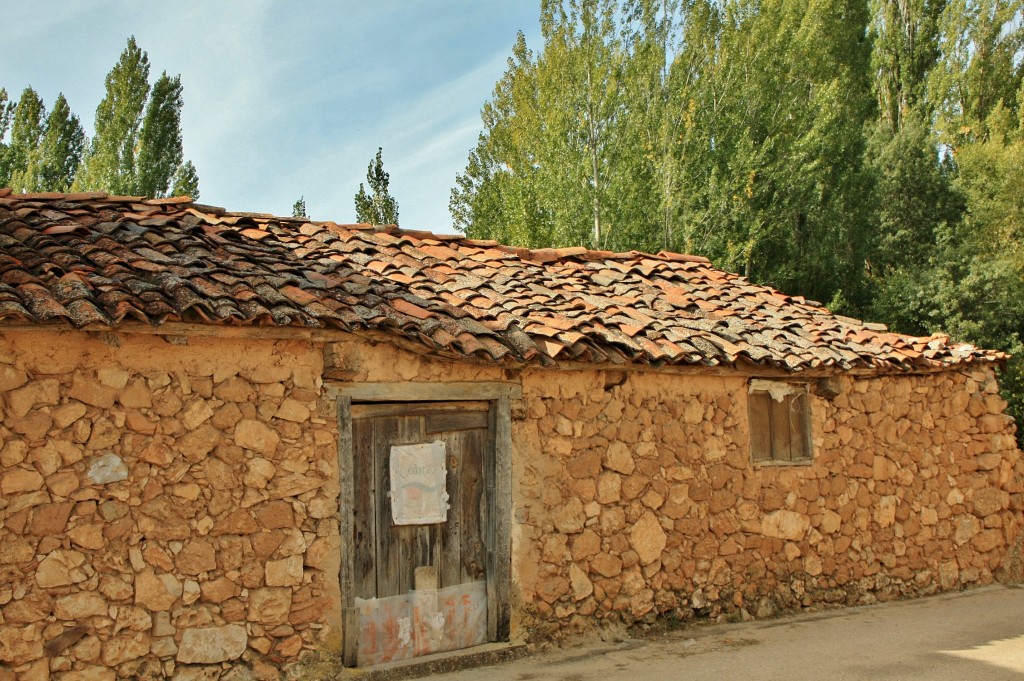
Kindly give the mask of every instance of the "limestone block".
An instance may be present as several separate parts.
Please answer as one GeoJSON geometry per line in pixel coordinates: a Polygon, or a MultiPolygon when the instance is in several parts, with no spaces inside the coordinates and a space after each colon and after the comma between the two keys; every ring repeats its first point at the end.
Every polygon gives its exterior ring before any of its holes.
{"type": "Polygon", "coordinates": [[[56,408],[50,413],[55,424],[59,428],[66,428],[84,416],[87,411],[87,407],[83,403],[76,401],[71,401],[56,408]]]}
{"type": "Polygon", "coordinates": [[[117,390],[109,386],[104,385],[77,374],[68,393],[69,397],[89,405],[103,409],[107,409],[113,406],[117,394],[117,390]]]}
{"type": "Polygon", "coordinates": [[[43,379],[34,381],[22,387],[7,394],[8,409],[18,418],[24,418],[35,406],[56,405],[60,400],[60,385],[58,379],[43,379]]]}
{"type": "Polygon", "coordinates": [[[570,565],[569,572],[570,583],[575,601],[580,601],[590,596],[593,592],[593,584],[587,575],[579,566],[575,564],[570,565]]]}
{"type": "Polygon", "coordinates": [[[294,586],[302,583],[303,573],[303,555],[297,554],[280,560],[268,561],[265,567],[265,581],[268,586],[294,586]]]}
{"type": "Polygon", "coordinates": [[[633,458],[633,453],[627,445],[620,441],[615,441],[610,444],[603,463],[606,468],[627,475],[631,474],[635,468],[635,462],[633,458]]]}
{"type": "Polygon", "coordinates": [[[0,480],[0,492],[7,495],[33,491],[41,489],[43,482],[43,477],[39,473],[32,469],[18,467],[6,472],[0,480]]]}
{"type": "Polygon", "coordinates": [[[91,460],[88,470],[87,477],[90,482],[94,484],[109,484],[127,479],[130,471],[121,458],[112,452],[108,452],[91,460]]]}
{"type": "Polygon", "coordinates": [[[82,581],[86,578],[79,568],[85,561],[85,556],[78,551],[57,549],[51,552],[38,565],[35,576],[37,584],[41,587],[48,588],[70,585],[82,581]]]}
{"type": "Polygon", "coordinates": [[[583,529],[586,520],[586,516],[584,511],[582,502],[577,498],[572,498],[558,513],[554,519],[554,525],[558,531],[568,534],[579,532],[583,529]]]}
{"type": "Polygon", "coordinates": [[[190,402],[184,408],[181,415],[182,424],[190,431],[194,430],[208,420],[213,417],[214,413],[208,402],[202,398],[196,398],[190,402]]]}
{"type": "Polygon", "coordinates": [[[76,502],[62,502],[41,505],[34,508],[32,520],[30,524],[30,533],[37,536],[54,536],[63,532],[66,526],[76,502]]]}
{"type": "Polygon", "coordinates": [[[8,364],[0,364],[0,393],[6,393],[14,390],[26,384],[28,380],[26,373],[8,364]]]}
{"type": "Polygon", "coordinates": [[[58,598],[54,605],[54,613],[59,620],[77,621],[94,616],[105,616],[107,612],[107,605],[105,599],[97,592],[87,591],[89,592],[81,592],[58,598]]]}
{"type": "Polygon", "coordinates": [[[204,601],[215,603],[220,603],[236,596],[240,593],[239,586],[232,581],[224,577],[219,577],[211,581],[200,583],[201,594],[204,601]]]}
{"type": "Polygon", "coordinates": [[[301,403],[296,400],[287,397],[282,403],[274,415],[277,418],[293,422],[302,423],[309,420],[310,410],[301,403]]]}
{"type": "Polygon", "coordinates": [[[896,497],[891,495],[887,495],[881,497],[875,510],[874,518],[876,523],[881,527],[890,527],[895,521],[895,517],[898,501],[896,497]]]}
{"type": "Polygon", "coordinates": [[[276,472],[276,468],[273,463],[266,459],[261,457],[255,457],[247,463],[247,470],[244,478],[244,482],[247,487],[259,489],[265,489],[268,483],[274,476],[276,472]]]}
{"type": "Polygon", "coordinates": [[[648,565],[659,558],[667,543],[667,536],[654,513],[648,510],[637,521],[629,531],[629,538],[630,544],[637,553],[642,565],[648,565]]]}
{"type": "Polygon", "coordinates": [[[810,519],[805,515],[791,510],[778,510],[763,516],[761,524],[761,532],[766,536],[781,539],[797,541],[804,538],[810,526],[810,519]]]}
{"type": "Polygon", "coordinates": [[[0,564],[5,565],[11,565],[23,563],[33,560],[35,556],[35,551],[32,545],[20,537],[12,536],[7,536],[0,543],[0,564]]]}
{"type": "Polygon", "coordinates": [[[197,539],[187,543],[177,555],[174,561],[175,566],[180,573],[190,575],[196,575],[216,569],[216,555],[213,545],[205,540],[197,539]]]}
{"type": "Polygon", "coordinates": [[[150,613],[144,608],[137,606],[131,606],[123,605],[119,607],[115,624],[115,633],[122,630],[139,631],[148,631],[152,629],[153,625],[153,619],[150,613]]]}
{"type": "Polygon", "coordinates": [[[60,497],[67,497],[80,487],[78,475],[72,471],[62,471],[51,475],[47,477],[45,483],[47,487],[54,494],[60,497]]]}
{"type": "Polygon", "coordinates": [[[264,423],[253,419],[243,419],[235,426],[234,441],[237,446],[255,451],[265,455],[274,455],[280,442],[280,438],[276,432],[264,423]]]}
{"type": "Polygon", "coordinates": [[[102,660],[107,666],[115,666],[127,661],[139,658],[148,654],[150,650],[150,635],[145,632],[135,632],[130,634],[115,636],[106,641],[103,645],[102,660]]]}
{"type": "Polygon", "coordinates": [[[622,572],[622,559],[617,556],[614,556],[607,553],[601,553],[592,559],[590,564],[591,570],[596,572],[601,575],[608,578],[615,577],[622,572]]]}
{"type": "Polygon", "coordinates": [[[162,468],[166,467],[172,463],[174,459],[173,451],[167,446],[155,440],[147,446],[139,455],[140,460],[153,464],[162,468]]]}
{"type": "Polygon", "coordinates": [[[156,576],[150,569],[135,576],[135,603],[153,611],[159,611],[170,610],[182,592],[182,586],[174,576],[168,574],[156,576]]]}
{"type": "Polygon", "coordinates": [[[287,621],[291,605],[292,593],[290,588],[284,587],[268,587],[250,590],[249,595],[248,619],[253,622],[268,624],[279,624],[287,621]]]}
{"type": "Polygon", "coordinates": [[[255,510],[255,516],[260,525],[267,530],[291,528],[295,526],[291,504],[282,500],[276,500],[263,505],[255,510]]]}
{"type": "Polygon", "coordinates": [[[137,379],[128,384],[119,391],[116,400],[123,406],[128,409],[147,409],[152,407],[152,398],[150,390],[142,379],[137,379]]]}
{"type": "Polygon", "coordinates": [[[15,666],[41,658],[44,653],[40,625],[30,625],[23,627],[8,626],[0,627],[0,661],[8,662],[15,666]]]}

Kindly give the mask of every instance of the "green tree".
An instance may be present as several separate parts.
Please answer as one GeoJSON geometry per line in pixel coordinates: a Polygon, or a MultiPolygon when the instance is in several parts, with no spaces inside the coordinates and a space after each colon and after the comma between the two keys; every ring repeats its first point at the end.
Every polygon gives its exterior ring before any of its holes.
{"type": "Polygon", "coordinates": [[[194,201],[198,199],[200,195],[199,188],[199,180],[197,172],[191,160],[185,162],[176,170],[170,195],[175,196],[188,196],[194,201]]]}
{"type": "Polygon", "coordinates": [[[308,219],[308,217],[304,196],[302,196],[293,204],[292,211],[292,217],[295,218],[308,219]]]}
{"type": "Polygon", "coordinates": [[[178,76],[171,78],[164,72],[154,85],[142,120],[135,157],[135,179],[132,191],[145,196],[165,196],[173,186],[175,175],[182,163],[183,157],[180,115],[183,104],[181,83],[178,76]]]}
{"type": "Polygon", "coordinates": [[[1020,0],[950,0],[941,19],[941,57],[930,75],[929,82],[937,111],[937,131],[943,143],[955,148],[976,141],[987,141],[992,133],[990,123],[996,125],[998,134],[1006,135],[1015,125],[1018,107],[1017,94],[1024,72],[1021,62],[1024,48],[1024,3],[1020,0]]]}
{"type": "Polygon", "coordinates": [[[0,88],[0,186],[7,186],[10,177],[9,144],[5,141],[11,122],[15,106],[14,102],[9,101],[8,93],[5,88],[0,88]]]}
{"type": "Polygon", "coordinates": [[[10,142],[5,155],[4,166],[0,171],[0,184],[9,186],[18,191],[26,191],[25,178],[31,155],[39,145],[46,128],[46,116],[45,105],[34,88],[26,87],[14,109],[11,125],[10,142]]]}
{"type": "Polygon", "coordinates": [[[148,81],[150,64],[147,55],[131,36],[117,63],[107,75],[105,81],[106,93],[96,110],[93,136],[75,180],[75,188],[81,190],[102,190],[117,194],[131,194],[134,187],[136,171],[135,156],[140,125],[150,89],[148,81]]]}
{"type": "Polygon", "coordinates": [[[73,114],[63,94],[59,94],[50,113],[46,118],[43,135],[35,147],[29,151],[26,166],[21,172],[15,173],[11,180],[11,185],[26,191],[68,191],[74,179],[76,170],[80,162],[85,142],[85,134],[77,116],[73,114]]]}
{"type": "Polygon", "coordinates": [[[364,185],[360,182],[359,190],[355,196],[356,221],[378,225],[391,224],[398,225],[398,205],[396,200],[389,192],[389,174],[383,169],[382,154],[382,148],[378,148],[375,159],[370,162],[367,172],[367,183],[370,189],[368,194],[364,185]]]}
{"type": "Polygon", "coordinates": [[[193,164],[183,161],[180,115],[183,103],[180,79],[163,73],[151,89],[148,79],[150,66],[148,57],[132,36],[114,68],[106,76],[106,92],[96,111],[95,132],[75,179],[74,188],[82,190],[101,190],[117,194],[159,196],[187,191],[194,199],[198,194],[198,177],[193,164]]]}

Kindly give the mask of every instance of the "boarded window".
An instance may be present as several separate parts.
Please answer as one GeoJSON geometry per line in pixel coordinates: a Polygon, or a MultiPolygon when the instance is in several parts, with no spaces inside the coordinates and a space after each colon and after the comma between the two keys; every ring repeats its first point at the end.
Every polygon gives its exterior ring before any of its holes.
{"type": "Polygon", "coordinates": [[[778,381],[751,380],[748,397],[751,453],[753,462],[809,463],[812,459],[809,402],[806,387],[778,381]]]}

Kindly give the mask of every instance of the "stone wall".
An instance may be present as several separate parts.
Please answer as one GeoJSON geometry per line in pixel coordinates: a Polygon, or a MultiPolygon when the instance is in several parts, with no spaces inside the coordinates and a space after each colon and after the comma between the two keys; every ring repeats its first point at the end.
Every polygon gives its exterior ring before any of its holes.
{"type": "Polygon", "coordinates": [[[562,373],[523,372],[524,397],[516,410],[514,481],[518,538],[515,565],[522,601],[519,628],[547,635],[591,627],[595,620],[635,623],[666,616],[683,619],[727,613],[760,617],[815,604],[860,604],[988,583],[1018,567],[1024,466],[990,368],[925,375],[839,379],[832,399],[812,394],[814,458],[810,465],[752,465],[750,460],[745,378],[649,374],[612,375],[595,372],[562,373]]]}
{"type": "Polygon", "coordinates": [[[429,359],[384,343],[355,341],[332,343],[143,335],[18,331],[0,338],[0,679],[246,678],[272,679],[310,650],[337,650],[339,642],[337,425],[322,380],[357,382],[444,381],[510,381],[522,384],[523,398],[513,401],[513,639],[548,637],[599,626],[732,613],[758,616],[825,603],[856,604],[987,583],[1018,571],[1024,468],[990,368],[912,376],[843,378],[811,399],[814,457],[810,466],[751,465],[744,375],[518,369],[429,359]]]}
{"type": "Polygon", "coordinates": [[[251,669],[258,678],[278,678],[278,664],[337,639],[338,493],[335,424],[316,415],[321,391],[322,348],[308,343],[21,331],[0,337],[0,393],[4,409],[0,438],[0,678],[77,680],[127,678],[216,678],[222,668],[251,669]]]}

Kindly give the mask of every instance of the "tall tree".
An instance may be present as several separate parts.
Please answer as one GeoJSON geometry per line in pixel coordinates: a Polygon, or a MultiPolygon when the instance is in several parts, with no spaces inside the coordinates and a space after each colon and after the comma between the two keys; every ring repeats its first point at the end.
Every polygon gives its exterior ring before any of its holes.
{"type": "Polygon", "coordinates": [[[297,218],[308,219],[308,217],[304,196],[302,196],[293,204],[292,211],[292,217],[297,218]]]}
{"type": "Polygon", "coordinates": [[[132,36],[114,68],[106,76],[106,93],[96,111],[95,132],[75,180],[74,187],[83,190],[101,190],[119,194],[159,196],[186,191],[195,198],[198,194],[198,177],[191,162],[183,162],[180,116],[183,104],[181,78],[168,76],[165,71],[151,88],[148,80],[150,66],[148,57],[132,36]]]}
{"type": "Polygon", "coordinates": [[[180,115],[183,104],[181,82],[178,76],[171,78],[164,72],[154,85],[142,121],[135,158],[135,177],[133,192],[146,196],[164,196],[171,189],[177,171],[183,161],[182,138],[180,127],[180,115]]]}
{"type": "Polygon", "coordinates": [[[117,63],[105,78],[106,93],[96,110],[94,134],[75,180],[75,188],[82,190],[102,190],[117,194],[131,194],[134,187],[136,171],[135,158],[139,130],[150,87],[148,81],[150,64],[147,54],[137,46],[135,38],[131,36],[117,63]]]}
{"type": "Polygon", "coordinates": [[[15,106],[14,102],[9,101],[8,93],[5,88],[0,87],[0,186],[6,186],[9,181],[10,172],[9,149],[9,144],[5,141],[11,122],[15,106]]]}
{"type": "Polygon", "coordinates": [[[1020,0],[950,0],[941,18],[941,55],[929,78],[937,113],[937,130],[943,143],[955,148],[974,141],[987,141],[993,131],[1004,136],[1016,125],[1018,105],[1017,93],[1021,85],[1024,68],[1021,61],[1024,56],[1024,2],[1020,0]]]}
{"type": "Polygon", "coordinates": [[[73,114],[63,94],[59,94],[49,115],[46,119],[43,135],[35,147],[29,151],[26,166],[20,173],[15,173],[11,180],[11,185],[27,191],[68,191],[74,179],[76,170],[80,162],[85,142],[85,134],[77,116],[73,114]]]}
{"type": "Polygon", "coordinates": [[[28,167],[30,156],[39,145],[46,128],[46,116],[45,105],[34,88],[26,87],[14,109],[11,127],[10,142],[5,155],[4,166],[0,171],[0,179],[5,186],[10,185],[16,190],[23,191],[28,188],[24,185],[25,175],[28,167]]]}
{"type": "Polygon", "coordinates": [[[355,196],[356,221],[378,225],[391,224],[398,225],[398,205],[396,200],[389,192],[389,174],[383,169],[382,154],[382,148],[379,147],[375,157],[369,164],[367,172],[367,182],[370,192],[360,182],[359,190],[355,196]]]}

